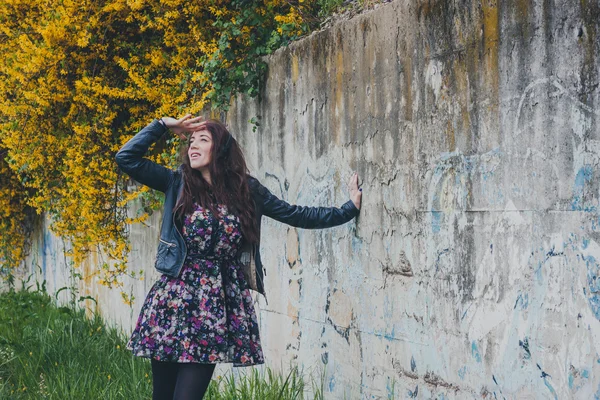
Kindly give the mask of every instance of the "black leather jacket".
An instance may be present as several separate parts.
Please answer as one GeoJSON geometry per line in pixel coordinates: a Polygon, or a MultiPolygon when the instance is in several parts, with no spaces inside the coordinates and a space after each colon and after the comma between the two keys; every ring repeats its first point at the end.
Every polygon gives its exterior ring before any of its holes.
{"type": "MultiPolygon", "coordinates": [[[[186,244],[180,231],[175,222],[174,207],[182,190],[182,177],[181,166],[175,171],[155,163],[144,157],[150,145],[159,140],[167,131],[160,122],[154,120],[125,144],[116,154],[116,161],[121,170],[137,181],[154,189],[165,193],[165,198],[158,250],[154,267],[160,272],[173,277],[178,277],[187,254],[186,244]]],[[[332,227],[346,223],[358,215],[359,211],[351,200],[342,205],[341,208],[329,207],[309,207],[290,205],[275,196],[256,179],[249,175],[248,182],[255,205],[257,222],[260,233],[261,219],[263,215],[295,227],[312,229],[332,227]]],[[[245,243],[239,254],[240,261],[244,267],[244,272],[251,288],[265,295],[263,280],[263,269],[257,245],[245,243]]]]}

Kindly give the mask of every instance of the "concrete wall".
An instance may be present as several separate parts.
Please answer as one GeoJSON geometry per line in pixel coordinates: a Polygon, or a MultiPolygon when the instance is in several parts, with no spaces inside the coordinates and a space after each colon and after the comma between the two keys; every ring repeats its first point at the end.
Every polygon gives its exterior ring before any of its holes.
{"type": "MultiPolygon", "coordinates": [[[[600,97],[600,4],[589,0],[455,0],[400,0],[331,27],[272,55],[262,101],[236,98],[227,121],[243,146],[254,174],[277,195],[292,203],[321,206],[341,204],[347,200],[346,181],[354,169],[364,181],[363,209],[357,221],[334,229],[315,231],[295,229],[267,219],[263,220],[262,249],[269,303],[259,300],[263,344],[269,366],[287,370],[290,363],[302,366],[318,380],[322,372],[326,398],[399,398],[438,399],[491,398],[530,399],[600,397],[600,97]],[[262,125],[253,133],[248,119],[260,115],[262,125]]],[[[124,328],[131,329],[152,279],[130,283],[137,300],[131,309],[88,283],[81,288],[101,297],[101,310],[124,328]]],[[[133,249],[131,267],[151,271],[159,217],[148,227],[132,227],[133,249]]],[[[50,270],[60,263],[60,244],[44,232],[29,263],[43,263],[45,278],[61,280],[65,272],[50,270]]]]}
{"type": "Polygon", "coordinates": [[[598,1],[396,1],[294,44],[270,58],[264,99],[258,103],[239,98],[230,114],[230,124],[241,139],[258,177],[280,197],[295,203],[319,205],[339,204],[346,199],[345,182],[353,169],[364,179],[364,205],[357,223],[325,231],[302,231],[268,221],[264,231],[269,305],[262,312],[263,334],[271,364],[289,360],[309,367],[326,363],[325,386],[333,398],[389,398],[393,385],[396,398],[590,398],[600,395],[600,224],[599,214],[600,14],[598,1]],[[246,120],[260,114],[261,128],[252,134],[246,120]]]}

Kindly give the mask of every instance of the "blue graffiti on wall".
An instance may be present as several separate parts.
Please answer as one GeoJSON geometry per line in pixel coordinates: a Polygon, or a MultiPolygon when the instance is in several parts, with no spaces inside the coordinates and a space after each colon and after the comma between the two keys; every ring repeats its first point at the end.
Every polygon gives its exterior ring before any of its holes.
{"type": "Polygon", "coordinates": [[[481,356],[475,342],[472,342],[472,355],[478,363],[481,363],[481,356]]]}
{"type": "Polygon", "coordinates": [[[586,185],[592,180],[593,170],[591,165],[585,165],[581,168],[580,168],[575,179],[573,190],[573,197],[571,205],[571,209],[574,211],[596,211],[596,207],[585,207],[585,199],[584,194],[586,185]]]}
{"type": "Polygon", "coordinates": [[[583,259],[586,263],[587,273],[588,289],[583,291],[587,296],[590,307],[596,318],[600,321],[600,267],[594,256],[584,256],[583,259]]]}

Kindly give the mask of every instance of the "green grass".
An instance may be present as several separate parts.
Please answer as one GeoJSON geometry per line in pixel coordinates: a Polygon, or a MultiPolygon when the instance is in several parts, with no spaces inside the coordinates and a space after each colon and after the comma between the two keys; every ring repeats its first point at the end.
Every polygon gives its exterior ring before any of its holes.
{"type": "MultiPolygon", "coordinates": [[[[42,290],[32,291],[11,291],[0,294],[0,399],[128,399],[151,399],[151,370],[149,361],[132,355],[125,347],[127,339],[113,329],[109,329],[98,315],[88,319],[83,310],[70,307],[57,307],[49,295],[42,290]]],[[[305,384],[302,375],[295,368],[286,376],[276,374],[267,368],[262,373],[253,368],[246,368],[234,374],[229,373],[222,377],[214,377],[205,399],[209,400],[242,399],[306,399],[309,391],[315,399],[322,399],[322,385],[311,382],[309,389],[305,384]]]]}
{"type": "MultiPolygon", "coordinates": [[[[304,399],[305,385],[298,371],[294,369],[285,377],[274,373],[268,368],[265,373],[261,373],[256,369],[250,369],[248,373],[244,373],[241,377],[237,378],[230,374],[223,378],[219,379],[213,381],[207,393],[206,398],[213,400],[248,399],[304,399]]],[[[314,399],[322,399],[321,391],[316,389],[314,399]]]]}

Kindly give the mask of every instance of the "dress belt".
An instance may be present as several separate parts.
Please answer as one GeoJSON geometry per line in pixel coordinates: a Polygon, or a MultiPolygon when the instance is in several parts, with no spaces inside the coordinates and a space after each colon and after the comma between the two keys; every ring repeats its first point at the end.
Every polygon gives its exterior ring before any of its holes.
{"type": "Polygon", "coordinates": [[[187,258],[191,260],[202,260],[217,261],[224,262],[222,261],[229,262],[233,261],[237,258],[235,256],[229,257],[217,256],[213,255],[193,254],[194,253],[190,254],[188,252],[187,258]]]}

